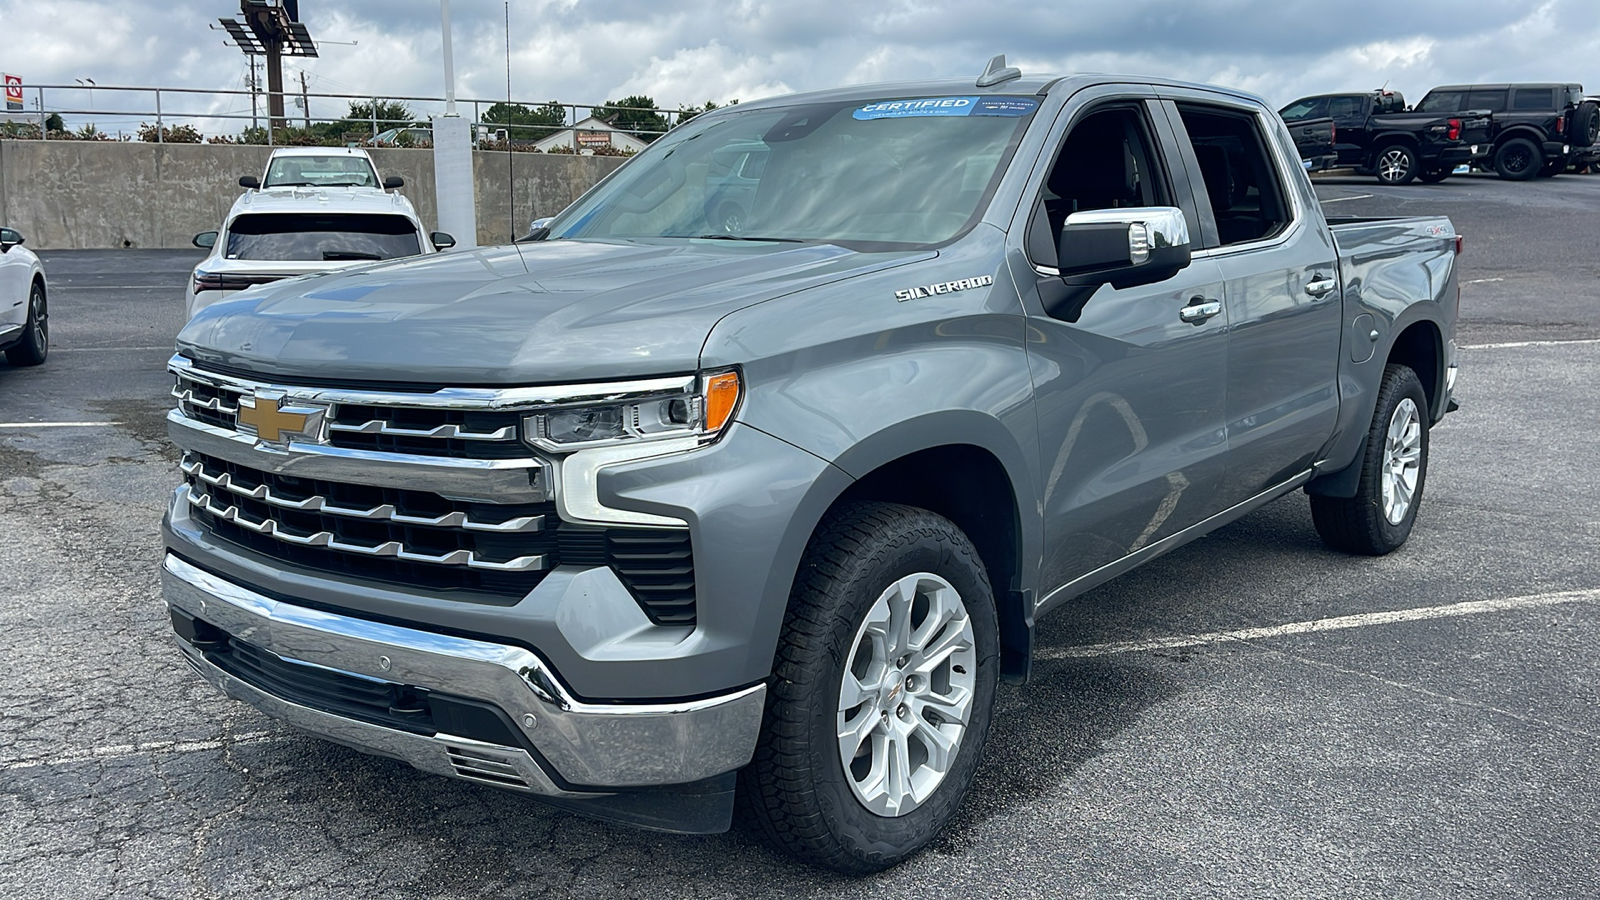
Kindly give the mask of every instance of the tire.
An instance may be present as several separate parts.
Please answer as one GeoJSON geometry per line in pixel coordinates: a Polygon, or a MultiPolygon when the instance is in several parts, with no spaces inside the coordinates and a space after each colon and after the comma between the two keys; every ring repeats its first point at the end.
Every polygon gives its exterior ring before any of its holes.
{"type": "Polygon", "coordinates": [[[745,227],[743,213],[739,206],[733,203],[726,203],[718,210],[718,226],[723,234],[738,235],[743,233],[745,227]]]}
{"type": "Polygon", "coordinates": [[[811,863],[854,875],[878,871],[904,860],[934,839],[952,818],[978,767],[991,719],[997,683],[998,643],[995,608],[986,572],[973,545],[953,523],[928,511],[895,504],[859,503],[831,512],[811,540],[792,594],[778,648],[762,732],[751,764],[741,774],[742,806],[758,833],[771,843],[811,863]],[[896,782],[893,760],[909,764],[908,778],[896,782]],[[940,660],[917,666],[931,642],[940,660]],[[853,731],[854,746],[848,749],[839,734],[853,731]]]}
{"type": "Polygon", "coordinates": [[[1356,495],[1350,498],[1311,496],[1313,522],[1322,540],[1333,549],[1355,554],[1377,556],[1387,554],[1404,544],[1412,530],[1425,488],[1429,443],[1427,398],[1419,380],[1411,368],[1393,364],[1386,366],[1363,456],[1361,473],[1356,495]]]}
{"type": "Polygon", "coordinates": [[[1522,181],[1529,180],[1535,177],[1545,164],[1542,149],[1528,138],[1513,138],[1500,145],[1494,154],[1493,165],[1500,177],[1507,180],[1522,181]]]}
{"type": "Polygon", "coordinates": [[[24,335],[20,342],[5,351],[7,361],[13,366],[36,366],[44,363],[48,355],[49,344],[48,303],[42,285],[35,281],[31,287],[29,295],[29,309],[24,329],[24,335]]]}
{"type": "Polygon", "coordinates": [[[1391,144],[1380,149],[1374,157],[1374,172],[1379,182],[1388,185],[1401,185],[1408,184],[1417,177],[1419,169],[1415,152],[1409,147],[1403,144],[1391,144]]]}
{"type": "Polygon", "coordinates": [[[1600,104],[1586,100],[1578,105],[1571,116],[1570,140],[1574,146],[1586,148],[1600,142],[1600,104]]]}
{"type": "Polygon", "coordinates": [[[1417,177],[1420,182],[1427,184],[1437,184],[1442,182],[1449,178],[1452,173],[1451,168],[1441,168],[1439,169],[1428,169],[1419,173],[1417,177]]]}

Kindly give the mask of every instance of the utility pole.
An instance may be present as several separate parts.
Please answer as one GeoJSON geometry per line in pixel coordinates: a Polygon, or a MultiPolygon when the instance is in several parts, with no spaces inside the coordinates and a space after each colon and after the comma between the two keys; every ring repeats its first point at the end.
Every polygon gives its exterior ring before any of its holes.
{"type": "Polygon", "coordinates": [[[309,110],[308,92],[306,78],[306,73],[302,70],[299,74],[302,96],[302,107],[304,115],[304,121],[305,127],[308,131],[311,126],[309,110]]]}
{"type": "Polygon", "coordinates": [[[249,72],[248,80],[252,109],[252,129],[259,128],[258,115],[258,88],[256,63],[255,56],[247,56],[249,72]]]}
{"type": "Polygon", "coordinates": [[[477,236],[471,122],[457,115],[449,8],[449,0],[440,0],[442,45],[446,106],[444,115],[433,117],[433,149],[438,223],[440,230],[451,234],[456,240],[456,250],[477,248],[477,236]]]}

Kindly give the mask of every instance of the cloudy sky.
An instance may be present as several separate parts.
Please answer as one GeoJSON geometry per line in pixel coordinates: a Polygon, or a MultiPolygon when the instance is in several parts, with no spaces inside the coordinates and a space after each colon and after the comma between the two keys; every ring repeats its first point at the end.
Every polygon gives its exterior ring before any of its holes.
{"type": "MultiPolygon", "coordinates": [[[[1308,93],[1372,88],[1386,82],[1415,102],[1432,84],[1467,81],[1572,80],[1600,90],[1600,4],[1593,0],[1463,0],[1448,4],[1418,3],[1331,4],[1323,0],[780,0],[510,0],[511,95],[520,101],[591,103],[643,92],[667,108],[855,83],[943,76],[976,76],[987,57],[1002,51],[1026,72],[1127,72],[1226,84],[1260,93],[1276,106],[1308,93]]],[[[231,0],[0,0],[0,71],[21,75],[28,83],[67,84],[90,77],[98,84],[240,89],[246,82],[246,59],[208,25],[239,10],[231,0]]],[[[286,83],[296,84],[303,68],[312,92],[442,96],[439,7],[431,0],[301,0],[301,17],[321,46],[321,58],[286,62],[286,83]]],[[[506,7],[502,0],[453,0],[458,96],[494,100],[506,97],[506,7]]],[[[165,110],[249,112],[247,97],[164,99],[165,110]]],[[[52,91],[47,103],[58,108],[89,104],[89,95],[52,91]]],[[[343,101],[312,99],[313,116],[342,115],[343,101]]],[[[94,95],[94,108],[109,108],[117,95],[103,89],[94,95]]],[[[234,127],[211,120],[208,132],[234,127]]]]}

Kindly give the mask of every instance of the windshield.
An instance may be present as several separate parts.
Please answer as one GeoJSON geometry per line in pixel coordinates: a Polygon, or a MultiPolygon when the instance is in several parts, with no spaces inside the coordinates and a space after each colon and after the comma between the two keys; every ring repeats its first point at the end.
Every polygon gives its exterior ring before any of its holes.
{"type": "Polygon", "coordinates": [[[930,97],[819,104],[747,111],[696,120],[668,134],[583,201],[554,219],[548,239],[596,238],[601,239],[697,238],[841,243],[859,249],[894,249],[942,243],[974,225],[1039,101],[1032,97],[930,97]]]}
{"type": "Polygon", "coordinates": [[[379,260],[416,255],[422,251],[417,228],[405,216],[382,214],[311,214],[263,213],[238,216],[229,227],[225,254],[227,259],[250,260],[379,260]]]}
{"type": "Polygon", "coordinates": [[[263,187],[307,186],[326,187],[344,186],[349,187],[378,187],[376,175],[370,162],[365,158],[353,156],[288,156],[273,159],[269,165],[263,187]]]}

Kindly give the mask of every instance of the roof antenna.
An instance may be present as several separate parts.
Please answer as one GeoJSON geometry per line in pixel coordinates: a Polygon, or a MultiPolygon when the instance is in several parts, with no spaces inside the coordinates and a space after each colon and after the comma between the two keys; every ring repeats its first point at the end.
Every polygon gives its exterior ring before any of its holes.
{"type": "Polygon", "coordinates": [[[1021,77],[1021,70],[1015,67],[1007,67],[1004,54],[994,56],[989,62],[985,70],[975,84],[979,87],[988,87],[1003,83],[1021,77]]]}

